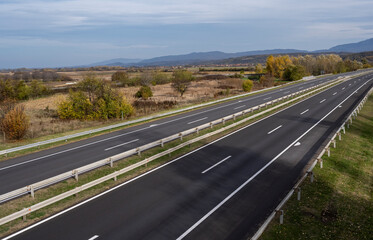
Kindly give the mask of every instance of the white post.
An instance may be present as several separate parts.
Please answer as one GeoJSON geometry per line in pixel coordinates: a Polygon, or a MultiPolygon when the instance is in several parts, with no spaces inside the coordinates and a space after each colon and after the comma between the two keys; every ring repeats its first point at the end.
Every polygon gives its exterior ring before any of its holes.
{"type": "Polygon", "coordinates": [[[301,189],[302,188],[298,187],[297,198],[298,201],[300,201],[301,197],[301,189]]]}

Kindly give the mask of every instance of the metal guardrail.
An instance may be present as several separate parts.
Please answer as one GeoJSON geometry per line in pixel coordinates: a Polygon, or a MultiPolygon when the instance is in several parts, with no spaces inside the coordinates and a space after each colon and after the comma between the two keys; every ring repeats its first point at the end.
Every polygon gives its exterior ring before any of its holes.
{"type": "Polygon", "coordinates": [[[0,203],[11,200],[12,199],[30,193],[33,198],[36,190],[49,186],[56,183],[70,178],[74,178],[78,180],[79,175],[83,173],[88,172],[94,169],[107,165],[113,166],[113,163],[117,161],[136,154],[141,155],[141,152],[158,146],[162,146],[166,143],[170,142],[176,139],[181,139],[185,136],[195,133],[199,133],[199,131],[207,128],[211,128],[215,125],[223,123],[223,124],[227,121],[243,115],[273,104],[278,102],[295,96],[318,87],[322,86],[324,88],[335,83],[339,81],[343,81],[343,78],[334,81],[317,85],[285,96],[262,104],[236,113],[214,121],[201,125],[156,141],[150,143],[124,152],[95,162],[81,167],[58,175],[21,188],[4,194],[0,195],[0,203]]]}
{"type": "Polygon", "coordinates": [[[357,115],[360,111],[370,95],[373,93],[373,88],[371,88],[357,106],[346,119],[331,138],[324,148],[322,146],[322,150],[316,159],[312,163],[306,172],[298,181],[285,197],[279,204],[262,225],[251,239],[252,240],[257,240],[263,233],[268,226],[271,221],[273,220],[277,213],[280,213],[280,224],[284,223],[283,222],[284,211],[282,209],[285,204],[297,190],[297,199],[300,200],[301,191],[300,186],[309,175],[310,177],[310,181],[313,182],[314,178],[313,170],[317,163],[320,163],[320,168],[324,167],[323,166],[323,162],[322,157],[326,152],[329,157],[330,155],[330,146],[332,143],[335,149],[336,147],[336,141],[337,135],[340,141],[341,139],[341,134],[342,130],[345,134],[346,123],[348,127],[352,123],[352,119],[357,117],[357,115]]]}
{"type": "Polygon", "coordinates": [[[293,83],[287,83],[280,86],[271,87],[248,93],[238,95],[213,101],[206,103],[200,104],[185,108],[177,110],[155,115],[125,122],[107,126],[105,127],[95,129],[77,133],[52,139],[26,145],[4,150],[0,151],[0,155],[6,155],[9,153],[15,152],[44,145],[58,142],[65,141],[79,137],[89,135],[100,132],[121,127],[150,120],[156,119],[167,116],[203,107],[230,100],[247,96],[269,90],[274,89],[280,88],[287,85],[291,84],[293,83]]]}
{"type": "MultiPolygon", "coordinates": [[[[28,214],[73,195],[111,179],[116,180],[118,176],[139,167],[147,164],[152,161],[198,141],[235,127],[247,121],[286,105],[292,102],[326,88],[338,82],[345,81],[342,79],[328,84],[319,84],[324,85],[321,89],[317,89],[270,108],[244,119],[210,133],[198,137],[190,140],[170,149],[164,151],[139,162],[107,175],[69,191],[41,202],[0,219],[0,225],[1,225],[21,217],[24,217],[28,214]]],[[[49,183],[55,183],[62,176],[64,179],[73,177],[77,179],[80,171],[88,171],[93,168],[93,164],[98,164],[98,162],[103,165],[109,164],[113,167],[113,161],[121,159],[128,154],[132,155],[139,152],[135,149],[134,149],[100,161],[69,172],[32,185],[13,192],[27,190],[27,192],[31,191],[31,195],[34,195],[34,191],[39,187],[38,184],[44,182],[44,184],[49,183]]],[[[226,117],[200,126],[186,131],[197,132],[203,128],[200,127],[211,127],[218,123],[223,123],[228,120],[233,119],[239,115],[251,112],[253,108],[251,108],[226,117]],[[214,122],[215,124],[210,124],[214,122]]],[[[281,101],[281,99],[287,99],[318,87],[319,86],[314,86],[307,89],[297,92],[255,107],[254,108],[259,109],[262,107],[281,101]]],[[[175,139],[175,137],[180,138],[180,135],[177,134],[168,138],[175,139]]],[[[158,145],[161,144],[158,140],[158,145]]],[[[1,196],[4,198],[5,194],[1,196]]]]}

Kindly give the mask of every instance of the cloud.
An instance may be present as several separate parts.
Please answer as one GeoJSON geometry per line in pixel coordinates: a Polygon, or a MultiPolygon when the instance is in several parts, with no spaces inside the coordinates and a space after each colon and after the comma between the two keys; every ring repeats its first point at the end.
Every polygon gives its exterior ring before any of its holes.
{"type": "Polygon", "coordinates": [[[233,0],[227,1],[205,0],[186,0],[182,1],[166,0],[144,0],[140,1],[118,0],[81,0],[73,1],[69,0],[47,1],[36,0],[32,1],[14,1],[0,3],[0,19],[7,20],[0,25],[0,29],[13,28],[41,28],[90,26],[114,24],[130,25],[157,24],[183,24],[243,22],[254,19],[296,19],[300,21],[327,17],[344,16],[355,17],[365,15],[370,16],[373,5],[372,1],[359,0],[355,1],[336,0],[314,1],[304,1],[286,0],[279,1],[275,0],[233,0]]]}

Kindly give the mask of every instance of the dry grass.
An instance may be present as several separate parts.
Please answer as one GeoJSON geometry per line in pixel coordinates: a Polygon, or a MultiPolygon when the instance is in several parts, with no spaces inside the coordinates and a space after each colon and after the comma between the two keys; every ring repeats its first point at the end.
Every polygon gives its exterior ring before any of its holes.
{"type": "MultiPolygon", "coordinates": [[[[44,136],[72,131],[80,129],[94,127],[113,122],[118,120],[106,121],[81,121],[77,120],[67,121],[58,120],[57,111],[58,102],[66,97],[67,93],[60,93],[54,95],[38,99],[34,99],[19,103],[25,106],[26,112],[30,119],[30,129],[25,138],[32,139],[44,136]]],[[[172,88],[170,84],[151,86],[153,93],[151,100],[157,102],[170,101],[177,102],[176,107],[181,107],[192,104],[199,103],[210,100],[243,93],[242,88],[242,79],[229,78],[220,80],[202,80],[192,82],[190,87],[186,93],[182,97],[172,88]]],[[[137,99],[134,96],[140,87],[128,87],[126,88],[119,88],[129,102],[132,103],[137,99]]],[[[96,72],[102,78],[111,78],[112,71],[96,72]]],[[[69,76],[77,79],[83,76],[83,72],[70,72],[69,76]],[[73,77],[75,73],[75,78],[73,77]]],[[[147,115],[164,109],[151,109],[151,113],[146,111],[147,115]]],[[[143,115],[144,111],[139,111],[135,117],[139,117],[143,115]]],[[[253,90],[260,89],[260,86],[254,84],[253,90]]],[[[3,136],[0,136],[0,142],[4,143],[3,136]]]]}

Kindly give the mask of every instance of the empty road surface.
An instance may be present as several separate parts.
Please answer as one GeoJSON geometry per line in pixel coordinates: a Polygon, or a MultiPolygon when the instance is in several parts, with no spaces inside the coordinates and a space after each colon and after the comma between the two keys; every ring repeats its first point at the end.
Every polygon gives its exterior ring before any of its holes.
{"type": "Polygon", "coordinates": [[[294,185],[309,162],[320,148],[341,124],[358,102],[373,85],[373,73],[346,81],[257,122],[228,135],[138,177],[47,219],[39,224],[34,225],[10,237],[16,239],[148,239],[246,239],[254,234],[260,225],[294,185]]]}

